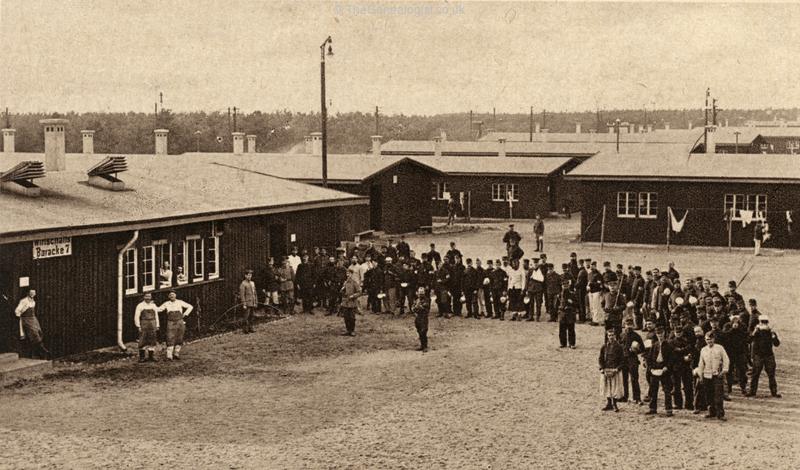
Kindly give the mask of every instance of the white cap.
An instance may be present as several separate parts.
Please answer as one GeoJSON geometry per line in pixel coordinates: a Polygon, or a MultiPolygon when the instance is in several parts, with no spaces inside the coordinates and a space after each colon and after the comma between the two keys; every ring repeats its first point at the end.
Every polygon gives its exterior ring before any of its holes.
{"type": "Polygon", "coordinates": [[[635,305],[632,301],[628,301],[630,302],[627,302],[626,306],[629,307],[634,307],[635,305]]]}
{"type": "Polygon", "coordinates": [[[693,296],[689,296],[689,302],[692,306],[693,305],[697,304],[698,300],[697,298],[693,296]]]}
{"type": "Polygon", "coordinates": [[[665,288],[663,291],[663,295],[669,295],[671,294],[671,290],[669,288],[665,288]]]}
{"type": "Polygon", "coordinates": [[[767,322],[769,321],[769,317],[765,314],[760,314],[759,317],[759,322],[767,322]]]}
{"type": "Polygon", "coordinates": [[[678,305],[683,305],[684,303],[684,299],[682,297],[678,297],[675,299],[675,303],[678,305]]]}

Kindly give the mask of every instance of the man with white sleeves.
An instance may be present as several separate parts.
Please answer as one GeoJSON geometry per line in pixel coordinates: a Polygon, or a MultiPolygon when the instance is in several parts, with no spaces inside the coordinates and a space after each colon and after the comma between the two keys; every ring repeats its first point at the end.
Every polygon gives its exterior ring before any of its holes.
{"type": "Polygon", "coordinates": [[[715,344],[715,334],[712,330],[705,334],[706,346],[701,349],[698,366],[694,371],[696,376],[702,379],[703,387],[706,394],[706,402],[709,407],[709,412],[705,418],[716,418],[722,421],[726,420],[724,413],[723,403],[724,385],[723,375],[729,368],[730,363],[729,358],[725,350],[721,345],[715,344]]]}
{"type": "Polygon", "coordinates": [[[160,327],[158,313],[160,309],[153,300],[151,293],[145,293],[142,301],[138,304],[135,310],[134,317],[134,323],[139,332],[138,349],[139,347],[139,363],[147,361],[156,362],[154,354],[155,348],[157,344],[157,333],[160,327]],[[145,358],[145,350],[147,353],[147,358],[145,358]]]}
{"type": "Polygon", "coordinates": [[[166,358],[169,360],[180,359],[179,353],[183,342],[183,338],[185,331],[185,325],[184,318],[188,316],[194,308],[189,304],[181,300],[177,299],[175,291],[170,291],[169,296],[169,300],[165,302],[159,307],[159,311],[167,311],[166,350],[166,358]]]}

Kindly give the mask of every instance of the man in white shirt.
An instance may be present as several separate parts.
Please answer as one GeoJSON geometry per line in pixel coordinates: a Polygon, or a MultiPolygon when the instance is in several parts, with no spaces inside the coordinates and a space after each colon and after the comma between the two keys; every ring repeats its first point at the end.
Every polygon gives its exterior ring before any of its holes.
{"type": "Polygon", "coordinates": [[[172,286],[172,281],[173,273],[171,269],[169,261],[164,261],[162,266],[159,272],[159,288],[167,288],[172,286]]]}
{"type": "Polygon", "coordinates": [[[183,338],[185,331],[185,325],[184,318],[188,316],[194,308],[189,304],[181,300],[177,299],[175,291],[170,291],[168,298],[169,300],[165,302],[159,307],[159,311],[167,311],[167,317],[166,356],[168,360],[180,359],[179,355],[183,342],[183,338]]]}
{"type": "Polygon", "coordinates": [[[152,362],[156,362],[155,355],[155,347],[157,344],[157,333],[160,328],[158,314],[159,308],[153,300],[151,293],[145,293],[142,301],[138,304],[135,310],[134,317],[134,323],[139,332],[138,349],[139,347],[139,363],[144,362],[148,360],[152,362]],[[145,357],[145,351],[147,354],[147,360],[145,357]]]}
{"type": "Polygon", "coordinates": [[[709,411],[705,418],[716,418],[722,421],[726,420],[723,407],[724,383],[723,377],[730,365],[729,358],[725,350],[721,345],[715,344],[715,334],[712,330],[705,335],[706,346],[701,349],[698,366],[693,373],[702,380],[706,396],[706,403],[708,403],[709,411]]]}
{"type": "Polygon", "coordinates": [[[523,316],[525,308],[523,303],[522,294],[525,287],[526,274],[525,270],[520,267],[519,260],[513,259],[507,270],[508,276],[508,286],[509,310],[511,313],[511,320],[515,321],[519,319],[523,316]]]}

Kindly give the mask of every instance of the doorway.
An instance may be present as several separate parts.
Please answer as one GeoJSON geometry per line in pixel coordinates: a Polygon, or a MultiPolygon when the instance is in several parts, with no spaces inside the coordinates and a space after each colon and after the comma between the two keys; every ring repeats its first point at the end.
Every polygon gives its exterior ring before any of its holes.
{"type": "Polygon", "coordinates": [[[287,237],[287,227],[285,224],[269,225],[269,256],[273,257],[277,262],[288,254],[287,237]]]}
{"type": "Polygon", "coordinates": [[[18,323],[14,311],[18,301],[11,272],[6,266],[0,266],[0,353],[14,352],[16,349],[16,337],[18,329],[18,323]]]}
{"type": "Polygon", "coordinates": [[[382,189],[380,184],[375,184],[370,187],[370,230],[382,230],[382,189]]]}

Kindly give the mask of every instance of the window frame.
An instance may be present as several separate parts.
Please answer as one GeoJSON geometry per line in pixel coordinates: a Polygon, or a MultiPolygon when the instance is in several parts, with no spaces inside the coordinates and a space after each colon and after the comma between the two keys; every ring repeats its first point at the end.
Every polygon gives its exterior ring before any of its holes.
{"type": "Polygon", "coordinates": [[[433,182],[434,188],[434,193],[436,193],[432,195],[432,200],[436,200],[445,201],[449,200],[445,195],[448,191],[447,186],[447,182],[433,182]]]}
{"type": "Polygon", "coordinates": [[[638,193],[629,191],[617,191],[617,218],[629,218],[633,219],[637,218],[638,210],[638,193]],[[621,212],[620,197],[624,195],[624,212],[621,212]],[[634,206],[631,206],[631,202],[633,202],[634,206]]]}
{"type": "Polygon", "coordinates": [[[724,211],[727,217],[733,207],[734,211],[731,221],[742,221],[740,210],[752,210],[753,214],[752,221],[765,221],[768,209],[768,195],[763,193],[753,194],[747,194],[725,193],[723,200],[723,205],[724,211]],[[763,210],[759,209],[763,202],[763,210]]]}
{"type": "Polygon", "coordinates": [[[214,235],[209,238],[211,242],[209,243],[206,267],[208,272],[208,279],[218,279],[220,276],[220,238],[218,235],[214,235]],[[212,260],[213,260],[214,271],[211,270],[212,260]],[[213,259],[212,257],[212,251],[213,253],[213,259]]]}
{"type": "Polygon", "coordinates": [[[124,251],[123,258],[123,287],[126,295],[138,294],[138,250],[135,246],[124,251]],[[132,278],[132,287],[128,287],[128,280],[132,278]],[[128,259],[131,252],[133,256],[132,260],[128,259]],[[134,272],[131,272],[129,266],[132,266],[134,272]]]}
{"type": "Polygon", "coordinates": [[[658,197],[657,192],[638,192],[638,203],[637,214],[640,219],[656,219],[658,215],[658,197]],[[646,207],[645,213],[641,210],[646,207]],[[646,199],[646,203],[644,206],[643,203],[646,199]],[[643,196],[647,196],[644,199],[643,196]]]}
{"type": "Polygon", "coordinates": [[[157,281],[156,283],[155,249],[155,245],[150,245],[142,246],[141,249],[143,254],[141,259],[142,265],[142,269],[141,273],[142,277],[142,291],[145,292],[151,291],[156,289],[157,281]],[[147,266],[149,263],[151,283],[147,282],[148,271],[147,266]],[[144,255],[149,252],[150,254],[148,262],[148,257],[144,255]]]}
{"type": "Polygon", "coordinates": [[[189,247],[189,254],[191,257],[191,272],[192,276],[187,275],[187,279],[191,279],[192,282],[199,282],[204,280],[205,276],[205,246],[204,239],[198,235],[187,237],[187,244],[189,247]],[[200,254],[199,260],[200,272],[197,271],[198,263],[198,253],[200,254]],[[199,251],[197,245],[199,242],[199,251]]]}

